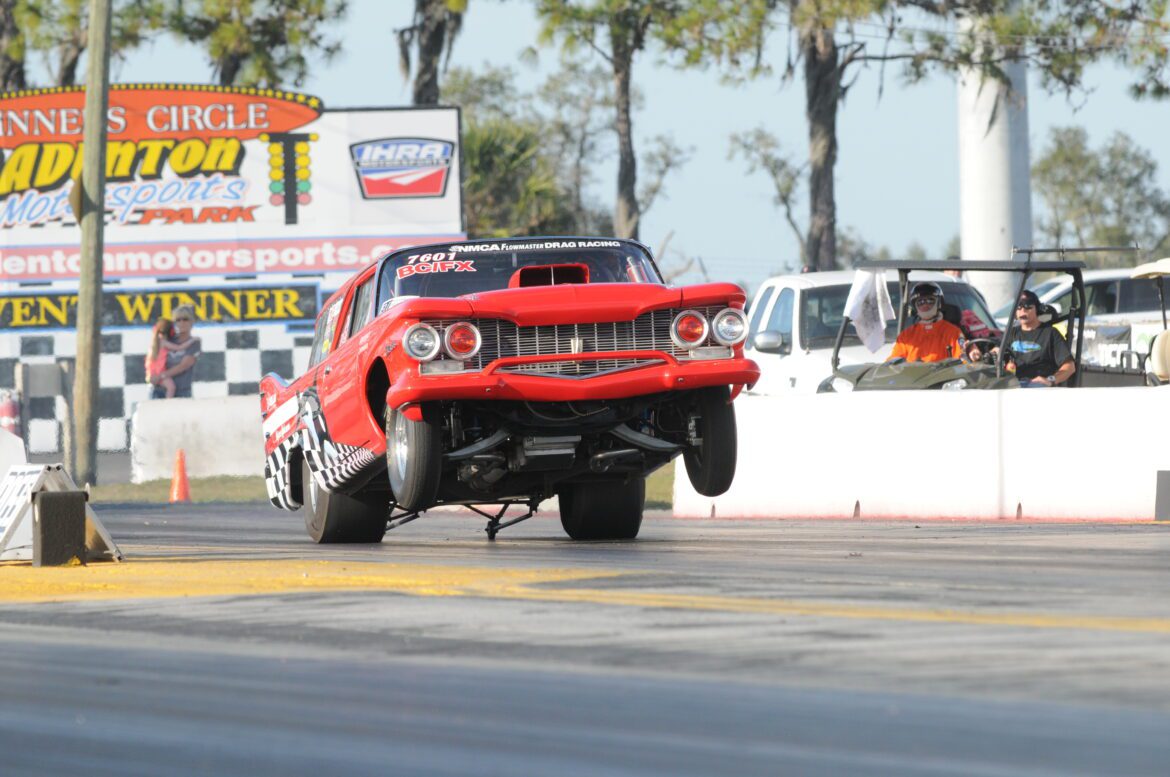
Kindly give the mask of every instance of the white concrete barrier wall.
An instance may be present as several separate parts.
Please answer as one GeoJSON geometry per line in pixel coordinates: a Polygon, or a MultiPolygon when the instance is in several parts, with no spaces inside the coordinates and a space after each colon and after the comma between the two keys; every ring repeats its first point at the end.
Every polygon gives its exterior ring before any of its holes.
{"type": "Polygon", "coordinates": [[[10,467],[26,463],[26,454],[22,438],[0,428],[0,479],[3,479],[10,467]]]}
{"type": "Polygon", "coordinates": [[[729,492],[717,498],[700,497],[691,487],[680,459],[674,486],[675,517],[834,518],[858,515],[864,518],[985,519],[1016,518],[1081,520],[1146,519],[1153,518],[1157,471],[1170,469],[1170,387],[1148,388],[1133,387],[1065,390],[873,392],[803,396],[741,396],[736,402],[739,439],[737,476],[729,492]]]}
{"type": "Polygon", "coordinates": [[[138,403],[131,422],[131,478],[134,483],[171,478],[177,450],[184,449],[188,477],[231,476],[262,476],[265,457],[259,402],[254,395],[211,399],[178,399],[143,401],[138,403]]]}

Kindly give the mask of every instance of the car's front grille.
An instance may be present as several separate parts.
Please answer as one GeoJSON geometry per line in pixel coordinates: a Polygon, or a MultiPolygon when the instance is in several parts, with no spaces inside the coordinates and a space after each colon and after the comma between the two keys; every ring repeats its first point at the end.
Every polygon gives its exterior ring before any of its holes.
{"type": "Polygon", "coordinates": [[[662,363],[662,359],[646,359],[625,358],[617,359],[566,360],[550,362],[534,362],[512,365],[501,369],[500,371],[521,374],[548,375],[573,378],[593,376],[662,363]]]}
{"type": "MultiPolygon", "coordinates": [[[[480,353],[466,365],[470,369],[479,370],[499,358],[602,353],[620,351],[659,351],[684,359],[686,351],[673,343],[670,333],[671,322],[682,309],[661,309],[645,313],[632,321],[522,326],[500,319],[474,319],[470,321],[480,329],[482,340],[480,353]]],[[[551,374],[580,377],[650,364],[655,360],[627,359],[593,359],[556,361],[512,366],[509,371],[531,374],[551,374]]],[[[724,306],[697,307],[710,321],[724,306]]],[[[444,327],[455,322],[448,320],[426,320],[442,333],[444,327]]]]}

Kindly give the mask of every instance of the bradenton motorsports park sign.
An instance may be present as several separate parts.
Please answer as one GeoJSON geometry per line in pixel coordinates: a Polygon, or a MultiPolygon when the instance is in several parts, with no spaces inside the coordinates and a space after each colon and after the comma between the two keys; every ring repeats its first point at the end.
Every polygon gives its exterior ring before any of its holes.
{"type": "MultiPolygon", "coordinates": [[[[457,109],[366,109],[326,111],[318,97],[280,90],[168,84],[111,85],[108,115],[105,278],[261,275],[266,273],[350,271],[395,248],[462,237],[457,109]]],[[[0,94],[0,285],[26,281],[76,280],[79,269],[79,228],[68,200],[79,178],[82,152],[84,88],[52,88],[0,94]]]]}

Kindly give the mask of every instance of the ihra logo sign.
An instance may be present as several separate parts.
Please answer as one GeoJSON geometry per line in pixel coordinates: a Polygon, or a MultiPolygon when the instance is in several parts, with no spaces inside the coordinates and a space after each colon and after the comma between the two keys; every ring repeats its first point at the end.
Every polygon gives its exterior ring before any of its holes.
{"type": "Polygon", "coordinates": [[[453,156],[454,143],[433,139],[409,138],[388,138],[351,145],[351,152],[361,191],[364,199],[417,198],[440,197],[444,195],[453,156]]]}

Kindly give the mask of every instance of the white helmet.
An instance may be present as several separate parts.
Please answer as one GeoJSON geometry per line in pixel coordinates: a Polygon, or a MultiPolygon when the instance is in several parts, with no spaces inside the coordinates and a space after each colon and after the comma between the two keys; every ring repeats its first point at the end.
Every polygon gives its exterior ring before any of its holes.
{"type": "Polygon", "coordinates": [[[910,303],[913,310],[920,320],[924,322],[932,322],[940,318],[944,298],[942,290],[938,284],[931,282],[919,282],[914,287],[910,296],[910,303]],[[930,306],[922,307],[918,306],[920,300],[924,302],[930,301],[930,306]]]}

